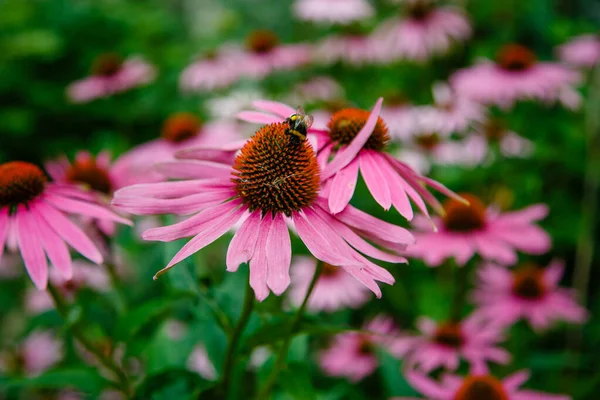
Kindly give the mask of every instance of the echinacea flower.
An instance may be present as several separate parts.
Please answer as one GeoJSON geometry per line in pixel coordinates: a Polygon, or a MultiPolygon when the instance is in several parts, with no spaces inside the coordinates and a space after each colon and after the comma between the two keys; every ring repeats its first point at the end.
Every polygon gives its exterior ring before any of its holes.
{"type": "Polygon", "coordinates": [[[328,66],[340,62],[353,66],[361,66],[377,62],[377,55],[383,51],[381,44],[362,32],[358,32],[354,29],[345,28],[343,33],[329,35],[320,40],[315,46],[313,57],[316,63],[328,66]]]}
{"type": "MultiPolygon", "coordinates": [[[[379,116],[383,101],[380,97],[371,113],[361,109],[347,108],[334,113],[325,130],[311,129],[308,133],[315,134],[318,145],[318,158],[326,165],[320,177],[326,184],[325,194],[328,198],[329,210],[334,214],[341,212],[348,204],[353,194],[360,171],[370,192],[378,203],[386,210],[393,205],[406,219],[413,219],[412,200],[425,215],[429,215],[425,201],[440,211],[441,205],[424,186],[429,186],[461,202],[461,198],[436,181],[419,175],[408,166],[385,152],[385,148],[390,140],[388,129],[385,123],[379,116]],[[330,163],[326,163],[332,153],[336,155],[330,163]]],[[[291,107],[277,102],[259,101],[254,106],[267,112],[245,112],[239,114],[240,119],[252,122],[271,122],[280,121],[295,113],[291,107]]]]}
{"type": "Polygon", "coordinates": [[[407,353],[411,364],[417,366],[425,372],[429,372],[439,367],[454,371],[459,367],[459,363],[461,358],[472,364],[478,364],[490,361],[505,364],[510,361],[510,354],[505,350],[497,346],[498,342],[504,341],[504,335],[501,327],[490,323],[476,316],[472,315],[461,321],[450,321],[438,323],[427,317],[420,317],[416,324],[422,336],[405,337],[398,340],[396,345],[404,348],[407,353]]]}
{"type": "MultiPolygon", "coordinates": [[[[490,373],[485,365],[477,365],[471,368],[470,374],[464,377],[450,374],[443,374],[439,382],[430,378],[414,369],[410,369],[405,372],[405,377],[410,385],[430,400],[543,400],[570,400],[571,397],[564,395],[555,395],[520,388],[520,386],[528,380],[530,375],[528,370],[522,370],[501,379],[490,373]]],[[[394,398],[394,400],[402,400],[402,398],[394,398]]]]}
{"type": "Polygon", "coordinates": [[[600,37],[597,35],[588,34],[575,37],[568,42],[558,47],[557,51],[559,59],[563,62],[574,67],[588,69],[594,67],[600,60],[600,37]]]}
{"type": "Polygon", "coordinates": [[[405,16],[400,18],[393,18],[384,22],[373,34],[373,39],[381,43],[385,50],[378,55],[382,61],[407,60],[422,62],[426,61],[434,56],[445,55],[454,44],[465,42],[472,34],[471,26],[466,16],[457,8],[436,6],[432,0],[405,0],[404,5],[405,16]]]}
{"type": "Polygon", "coordinates": [[[187,147],[204,146],[219,146],[242,139],[234,122],[222,121],[203,124],[199,118],[193,114],[184,112],[172,114],[165,122],[162,129],[162,134],[160,138],[140,145],[119,157],[113,164],[112,174],[119,177],[121,181],[119,186],[122,187],[139,183],[159,182],[166,179],[155,166],[157,163],[172,160],[176,152],[187,147]]]}
{"type": "Polygon", "coordinates": [[[294,12],[297,17],[302,20],[317,22],[324,22],[334,24],[345,24],[372,17],[374,14],[374,9],[367,0],[296,0],[293,5],[294,12]]]}
{"type": "MultiPolygon", "coordinates": [[[[110,277],[105,269],[82,260],[75,260],[73,263],[73,274],[71,278],[67,279],[56,269],[49,270],[49,282],[61,293],[63,297],[71,301],[75,298],[76,293],[85,288],[87,288],[100,293],[108,291],[110,287],[110,277]]],[[[54,304],[51,296],[47,291],[33,290],[26,291],[25,307],[30,314],[38,314],[53,308],[54,304]]]]}
{"type": "Polygon", "coordinates": [[[95,61],[92,67],[91,76],[75,82],[70,85],[67,89],[67,93],[72,102],[79,103],[85,103],[96,99],[110,96],[117,93],[126,91],[139,86],[149,83],[154,80],[156,73],[154,67],[139,57],[133,57],[123,60],[118,54],[108,53],[99,56],[95,61]]]}
{"type": "MultiPolygon", "coordinates": [[[[363,285],[342,269],[325,263],[307,304],[308,310],[315,312],[323,311],[332,312],[347,308],[357,308],[366,303],[370,297],[369,290],[363,285]]],[[[291,285],[289,293],[289,297],[292,303],[296,306],[300,306],[304,299],[316,268],[316,260],[308,257],[297,257],[292,261],[291,274],[291,285]]]]}
{"type": "Polygon", "coordinates": [[[582,100],[573,86],[579,82],[580,78],[578,73],[559,63],[547,62],[537,62],[535,54],[526,47],[515,44],[509,44],[500,49],[495,62],[485,61],[473,66],[458,71],[451,77],[450,82],[459,95],[467,97],[487,105],[497,105],[504,108],[510,108],[516,102],[522,100],[536,100],[546,103],[560,102],[567,107],[573,109],[577,108],[582,100]]]}
{"type": "Polygon", "coordinates": [[[575,323],[583,323],[587,318],[587,311],[575,302],[573,290],[558,287],[564,271],[564,264],[560,261],[554,260],[545,269],[532,264],[526,264],[514,270],[510,270],[500,266],[489,264],[479,268],[478,273],[479,283],[472,297],[478,307],[476,314],[504,326],[509,326],[521,319],[526,319],[537,330],[547,329],[555,321],[565,321],[575,323]]]}
{"type": "Polygon", "coordinates": [[[63,356],[63,348],[62,344],[53,334],[48,331],[35,331],[30,334],[20,343],[16,347],[15,352],[5,352],[0,355],[0,371],[7,372],[14,374],[22,374],[29,377],[36,376],[49,369],[60,361],[63,356]]]}
{"type": "Polygon", "coordinates": [[[217,372],[214,367],[209,358],[204,345],[198,343],[194,348],[189,357],[187,363],[187,367],[192,371],[196,372],[205,379],[210,380],[215,380],[217,377],[217,372]]]}
{"type": "Polygon", "coordinates": [[[226,262],[228,271],[236,271],[240,264],[249,263],[250,283],[259,301],[265,299],[271,290],[279,296],[290,284],[291,243],[286,223],[291,224],[310,251],[317,259],[335,266],[340,266],[379,296],[381,292],[375,281],[393,283],[393,278],[389,272],[366,259],[361,253],[373,258],[390,262],[404,262],[404,258],[383,251],[371,245],[364,237],[397,251],[413,241],[412,236],[406,229],[386,223],[352,207],[348,207],[336,216],[332,216],[325,199],[319,198],[320,184],[320,170],[314,150],[308,140],[300,141],[288,132],[289,126],[286,121],[263,126],[244,144],[232,165],[230,152],[211,151],[204,148],[191,149],[179,152],[176,160],[164,163],[160,169],[166,176],[180,181],[136,185],[116,191],[113,204],[133,214],[194,214],[189,218],[176,224],[146,231],[143,236],[146,240],[172,241],[185,237],[194,236],[157,275],[161,274],[222,236],[239,222],[243,221],[229,245],[226,262]]]}
{"type": "Polygon", "coordinates": [[[309,64],[311,60],[311,49],[309,45],[305,44],[281,44],[278,36],[273,31],[262,29],[253,31],[246,37],[246,49],[238,49],[233,58],[237,65],[237,70],[241,76],[253,79],[263,78],[276,71],[293,70],[309,64]]]}
{"type": "Polygon", "coordinates": [[[363,326],[363,332],[352,332],[344,333],[334,336],[330,347],[321,352],[318,359],[318,363],[323,371],[330,376],[346,378],[352,382],[358,382],[373,373],[379,365],[376,349],[381,348],[396,356],[393,349],[395,341],[400,337],[399,330],[390,316],[378,315],[363,326]]]}
{"type": "Polygon", "coordinates": [[[477,253],[485,260],[493,260],[506,265],[513,265],[517,260],[516,250],[530,254],[542,254],[550,248],[551,240],[546,232],[533,223],[542,219],[548,214],[547,206],[539,204],[528,207],[522,210],[502,213],[492,209],[487,209],[481,200],[472,194],[460,194],[464,199],[468,200],[469,206],[452,198],[444,203],[445,217],[433,219],[440,230],[434,233],[425,218],[416,218],[413,224],[418,231],[414,234],[418,242],[406,250],[408,255],[423,259],[428,266],[438,266],[442,261],[453,257],[459,265],[463,265],[477,253]]]}
{"type": "Polygon", "coordinates": [[[41,169],[32,164],[18,161],[0,164],[0,261],[5,245],[14,250],[18,247],[29,275],[36,286],[40,289],[46,288],[48,277],[48,261],[68,279],[73,275],[72,263],[67,244],[85,257],[96,263],[101,263],[103,258],[98,249],[79,227],[69,220],[67,216],[78,216],[129,224],[129,221],[115,214],[97,202],[94,194],[83,191],[73,185],[49,182],[41,169]]]}
{"type": "Polygon", "coordinates": [[[240,79],[240,71],[238,63],[236,62],[237,50],[230,46],[225,46],[216,51],[208,52],[203,56],[184,69],[181,74],[179,82],[181,90],[185,92],[206,92],[226,88],[230,86],[240,79]]]}

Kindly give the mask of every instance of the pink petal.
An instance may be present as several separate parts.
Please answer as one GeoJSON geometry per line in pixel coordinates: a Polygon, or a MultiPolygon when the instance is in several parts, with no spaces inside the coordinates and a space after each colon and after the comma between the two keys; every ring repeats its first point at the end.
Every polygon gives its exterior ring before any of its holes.
{"type": "Polygon", "coordinates": [[[291,242],[287,226],[281,213],[275,215],[271,225],[266,244],[266,253],[268,264],[268,273],[267,284],[276,295],[280,295],[286,290],[290,283],[289,271],[291,262],[291,242]]]}
{"type": "Polygon", "coordinates": [[[349,165],[342,169],[335,175],[331,181],[331,184],[329,198],[329,209],[332,214],[336,214],[343,210],[349,203],[355,189],[358,176],[359,163],[358,159],[354,159],[349,165]]]}
{"type": "Polygon", "coordinates": [[[5,208],[0,208],[0,262],[2,259],[5,245],[8,234],[9,223],[8,218],[8,211],[9,213],[8,207],[3,207],[5,208]]]}
{"type": "Polygon", "coordinates": [[[405,376],[409,384],[414,388],[428,397],[435,399],[449,399],[451,396],[445,388],[440,387],[438,383],[427,377],[410,369],[405,372],[405,376]]]}
{"type": "Polygon", "coordinates": [[[564,262],[560,260],[553,260],[544,271],[544,279],[547,285],[551,287],[555,287],[559,285],[560,281],[562,278],[564,271],[564,262]]]}
{"type": "Polygon", "coordinates": [[[283,103],[274,101],[264,100],[256,100],[252,102],[253,106],[261,110],[270,112],[285,119],[291,115],[296,113],[295,109],[283,103]]]}
{"type": "Polygon", "coordinates": [[[267,242],[271,224],[273,219],[269,213],[262,220],[257,233],[257,241],[255,251],[249,266],[250,275],[249,279],[250,285],[253,289],[256,297],[258,301],[263,301],[269,294],[269,290],[267,284],[269,270],[267,256],[267,242]]]}
{"type": "Polygon", "coordinates": [[[15,217],[16,221],[16,231],[19,249],[29,275],[38,289],[45,289],[47,285],[48,275],[48,266],[46,257],[41,243],[39,240],[39,233],[34,218],[27,209],[23,205],[19,205],[17,209],[15,217]]]}
{"type": "Polygon", "coordinates": [[[249,262],[252,258],[254,253],[257,240],[257,234],[261,221],[261,211],[253,211],[250,215],[243,223],[237,231],[229,245],[226,258],[227,271],[234,272],[237,270],[240,264],[249,262]]]}
{"type": "Polygon", "coordinates": [[[379,117],[383,100],[383,98],[379,98],[374,107],[368,119],[363,127],[349,145],[338,153],[334,159],[324,170],[321,176],[321,180],[327,180],[342,168],[348,165],[359,153],[372,134],[379,117]]]}
{"type": "Polygon", "coordinates": [[[201,193],[211,189],[231,188],[234,185],[229,183],[223,184],[223,179],[215,179],[211,180],[192,180],[172,182],[164,182],[144,184],[137,184],[118,190],[114,194],[113,203],[121,198],[144,197],[172,199],[178,198],[201,193]]]}
{"type": "Polygon", "coordinates": [[[132,226],[134,224],[129,220],[121,217],[113,213],[104,207],[71,199],[49,193],[46,193],[43,199],[58,209],[71,214],[78,214],[100,219],[104,219],[121,223],[132,226]]]}
{"type": "Polygon", "coordinates": [[[174,156],[178,159],[191,159],[208,161],[212,161],[220,163],[228,164],[232,165],[235,156],[236,150],[222,150],[217,148],[199,147],[194,148],[188,148],[181,150],[177,151],[174,156]]]}
{"type": "Polygon", "coordinates": [[[521,370],[507,377],[503,381],[503,386],[510,392],[514,392],[523,384],[528,380],[530,376],[530,372],[527,370],[521,370]]]}
{"type": "Polygon", "coordinates": [[[375,159],[371,154],[372,150],[362,150],[359,155],[361,175],[362,175],[369,190],[378,204],[379,204],[387,211],[391,207],[392,203],[391,195],[388,186],[388,182],[383,178],[383,174],[379,168],[375,159]]]}
{"type": "Polygon", "coordinates": [[[169,178],[174,179],[195,179],[214,178],[218,177],[225,178],[231,176],[232,169],[230,165],[209,161],[187,160],[175,160],[173,161],[166,161],[155,164],[155,170],[169,178]]]}
{"type": "Polygon", "coordinates": [[[31,206],[36,208],[37,211],[60,237],[78,252],[90,260],[98,264],[102,264],[103,258],[99,251],[96,247],[81,229],[75,225],[60,212],[45,202],[41,201],[31,206]]]}
{"type": "MultiPolygon", "coordinates": [[[[386,181],[390,190],[391,198],[393,204],[400,214],[410,221],[413,219],[414,214],[406,191],[407,183],[396,173],[391,165],[389,165],[387,159],[381,157],[379,164],[379,168],[381,172],[381,176],[380,179],[386,181]]],[[[419,195],[415,193],[416,198],[421,201],[420,208],[427,216],[427,210],[419,195]]]]}
{"type": "Polygon", "coordinates": [[[275,123],[282,122],[282,118],[256,111],[242,111],[236,114],[236,118],[246,122],[262,124],[264,125],[269,124],[275,123]]]}
{"type": "Polygon", "coordinates": [[[544,204],[537,204],[518,211],[509,212],[505,213],[498,217],[497,222],[503,224],[512,224],[523,225],[540,220],[546,217],[549,212],[549,208],[544,204]]]}
{"type": "Polygon", "coordinates": [[[473,239],[477,246],[478,251],[484,259],[488,259],[495,260],[504,265],[514,265],[517,261],[517,256],[513,249],[505,245],[505,243],[499,240],[484,234],[474,234],[473,239]]]}
{"type": "Polygon", "coordinates": [[[229,189],[214,189],[214,190],[174,199],[162,199],[138,197],[118,197],[113,200],[113,206],[125,211],[138,215],[146,215],[169,214],[184,215],[193,213],[221,203],[231,196],[229,189]]]}
{"type": "Polygon", "coordinates": [[[71,279],[73,272],[71,259],[68,248],[65,243],[54,231],[39,212],[37,208],[33,207],[30,211],[36,220],[38,228],[40,241],[52,265],[61,272],[65,279],[71,279]]]}

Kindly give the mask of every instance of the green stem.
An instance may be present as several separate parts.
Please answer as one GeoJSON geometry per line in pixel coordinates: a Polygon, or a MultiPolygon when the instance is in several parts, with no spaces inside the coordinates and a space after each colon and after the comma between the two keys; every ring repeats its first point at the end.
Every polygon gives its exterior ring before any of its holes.
{"type": "Polygon", "coordinates": [[[299,327],[306,310],[307,304],[310,297],[319,278],[323,268],[323,264],[320,260],[317,264],[313,277],[303,301],[291,324],[288,334],[285,339],[276,356],[275,364],[271,372],[262,388],[257,395],[258,400],[267,399],[277,378],[280,371],[284,366],[290,344],[295,332],[299,327]]]}
{"type": "Polygon", "coordinates": [[[454,276],[453,290],[454,290],[453,298],[450,311],[450,317],[451,321],[459,322],[462,318],[462,313],[465,303],[467,288],[467,284],[469,273],[469,263],[461,267],[458,266],[454,259],[451,259],[448,263],[454,276]]]}
{"type": "Polygon", "coordinates": [[[113,288],[116,294],[118,304],[117,305],[119,313],[123,314],[127,312],[127,305],[126,298],[124,294],[121,286],[120,279],[116,270],[116,266],[111,262],[105,262],[104,264],[109,275],[110,280],[113,288]]]}
{"type": "Polygon", "coordinates": [[[235,355],[240,338],[250,318],[254,304],[254,294],[250,286],[248,285],[245,292],[243,307],[239,320],[230,336],[225,358],[221,384],[221,388],[225,392],[229,386],[231,379],[235,359],[235,355]]]}
{"type": "MultiPolygon", "coordinates": [[[[94,355],[97,360],[106,368],[112,372],[117,377],[118,383],[114,385],[119,388],[127,398],[132,398],[133,394],[132,387],[124,371],[108,356],[107,356],[90,341],[85,335],[78,321],[72,324],[67,324],[67,327],[75,339],[89,352],[94,355]]],[[[69,314],[68,306],[56,288],[49,284],[48,285],[48,290],[54,302],[55,307],[57,311],[66,322],[69,314]]]]}

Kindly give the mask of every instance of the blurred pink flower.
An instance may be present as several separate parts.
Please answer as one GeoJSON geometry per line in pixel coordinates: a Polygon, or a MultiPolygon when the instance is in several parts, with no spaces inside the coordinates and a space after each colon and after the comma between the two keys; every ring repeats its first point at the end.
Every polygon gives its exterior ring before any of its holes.
{"type": "Polygon", "coordinates": [[[423,259],[428,266],[437,266],[446,259],[454,257],[458,265],[463,265],[477,253],[485,260],[494,260],[505,265],[513,265],[517,260],[516,250],[531,254],[542,254],[550,248],[551,240],[546,232],[533,223],[544,218],[548,213],[547,206],[540,204],[531,206],[519,211],[501,213],[492,209],[486,209],[483,203],[476,196],[469,194],[461,194],[462,197],[469,201],[469,205],[450,199],[444,203],[445,216],[441,218],[435,218],[434,222],[439,228],[439,232],[433,232],[427,220],[421,217],[414,220],[413,224],[418,231],[415,235],[417,244],[408,247],[406,253],[410,256],[423,259]]]}
{"type": "Polygon", "coordinates": [[[335,24],[345,24],[372,17],[376,13],[374,9],[367,0],[296,0],[293,5],[294,12],[297,17],[302,20],[317,22],[323,22],[335,24]]]}
{"type": "Polygon", "coordinates": [[[578,108],[581,102],[580,96],[573,86],[579,82],[581,76],[576,72],[558,63],[546,62],[536,62],[535,54],[523,46],[513,44],[502,47],[495,62],[486,61],[458,71],[451,77],[450,82],[458,94],[488,105],[497,105],[504,108],[510,108],[518,100],[537,100],[547,103],[559,102],[569,108],[574,109],[578,108]]]}
{"type": "Polygon", "coordinates": [[[465,140],[470,142],[472,147],[480,149],[485,149],[485,153],[488,153],[488,150],[492,145],[497,144],[502,155],[506,157],[527,157],[534,151],[534,144],[529,140],[520,136],[506,127],[502,121],[491,118],[481,124],[477,124],[474,128],[474,132],[470,133],[465,140]]]}
{"type": "Polygon", "coordinates": [[[320,366],[327,375],[346,378],[353,382],[358,382],[374,372],[379,364],[375,350],[380,347],[398,357],[394,350],[395,341],[400,337],[400,332],[391,318],[383,315],[378,315],[363,326],[363,330],[373,333],[353,332],[344,333],[334,336],[331,346],[320,353],[318,361],[320,366]]]}
{"type": "Polygon", "coordinates": [[[314,59],[316,63],[322,64],[327,66],[340,62],[355,66],[360,66],[377,62],[377,54],[383,51],[380,43],[374,40],[369,36],[363,34],[351,32],[329,35],[320,40],[315,46],[314,53],[314,59]]]}
{"type": "Polygon", "coordinates": [[[287,102],[291,104],[302,104],[320,102],[331,102],[344,97],[344,89],[333,79],[327,76],[316,76],[308,81],[302,82],[294,86],[287,102]]]}
{"type": "Polygon", "coordinates": [[[0,371],[11,373],[23,374],[29,377],[37,376],[49,369],[60,361],[63,357],[63,349],[62,342],[56,339],[54,335],[46,331],[36,331],[29,334],[17,347],[14,353],[4,352],[0,354],[0,371]]]}
{"type": "MultiPolygon", "coordinates": [[[[110,278],[104,268],[87,262],[82,260],[75,260],[72,262],[73,268],[73,274],[71,278],[67,279],[56,269],[49,270],[49,281],[66,299],[73,300],[76,293],[83,288],[89,288],[97,292],[105,292],[109,290],[110,286],[110,278]]],[[[26,291],[25,306],[28,312],[32,314],[38,314],[53,308],[53,301],[50,295],[47,291],[31,290],[26,291]]]]}
{"type": "Polygon", "coordinates": [[[48,182],[42,170],[36,166],[25,162],[14,161],[0,165],[0,261],[5,246],[12,248],[18,246],[26,268],[34,284],[40,289],[46,288],[48,277],[48,258],[53,266],[59,270],[67,279],[72,277],[73,271],[71,259],[67,244],[87,258],[96,263],[101,263],[103,258],[99,251],[83,231],[67,218],[65,214],[130,224],[128,220],[118,216],[96,201],[96,195],[82,190],[70,184],[48,182]]]}
{"type": "MultiPolygon", "coordinates": [[[[483,365],[472,368],[470,374],[464,377],[448,374],[443,374],[440,382],[436,381],[413,369],[406,370],[405,377],[410,385],[430,400],[470,400],[474,399],[497,400],[570,400],[570,396],[556,395],[518,388],[529,379],[529,371],[523,370],[512,374],[502,380],[491,374],[486,367],[483,365]]],[[[398,397],[394,400],[401,400],[404,398],[398,397]]]]}
{"type": "Polygon", "coordinates": [[[571,290],[562,288],[558,286],[564,271],[563,262],[554,259],[547,268],[541,268],[535,265],[525,265],[513,271],[500,266],[489,264],[478,269],[479,284],[473,294],[473,298],[478,307],[475,313],[480,316],[508,327],[520,319],[527,319],[535,330],[542,330],[547,328],[556,321],[566,321],[574,323],[583,323],[587,318],[587,311],[574,300],[575,293],[571,290]]]}
{"type": "MultiPolygon", "coordinates": [[[[167,180],[160,169],[156,167],[156,163],[163,163],[173,159],[176,152],[185,148],[200,146],[214,146],[223,145],[238,140],[242,138],[235,123],[223,121],[203,125],[195,115],[181,112],[172,115],[164,122],[161,138],[140,145],[119,157],[113,164],[112,173],[120,179],[119,188],[130,185],[141,183],[161,182],[167,180]]],[[[163,168],[169,168],[169,164],[163,164],[163,168]]]]}
{"type": "Polygon", "coordinates": [[[263,78],[276,71],[283,70],[293,70],[308,65],[311,61],[311,47],[306,44],[280,44],[279,39],[274,32],[262,29],[251,32],[246,39],[246,49],[236,49],[232,57],[237,66],[240,76],[255,79],[263,78]]]}
{"type": "MultiPolygon", "coordinates": [[[[323,168],[321,180],[326,182],[322,194],[327,197],[329,210],[334,214],[341,212],[349,203],[354,191],[360,170],[369,190],[377,202],[386,210],[393,206],[405,217],[411,221],[413,212],[409,197],[425,215],[429,216],[425,201],[440,211],[441,205],[425,187],[427,185],[449,196],[461,199],[457,195],[439,183],[428,178],[419,175],[408,166],[384,152],[390,138],[386,124],[379,116],[383,101],[380,97],[371,113],[365,110],[350,108],[342,109],[334,114],[328,124],[328,130],[312,129],[308,132],[316,136],[318,157],[322,165],[335,151],[335,158],[323,168]]],[[[250,122],[275,122],[283,120],[295,112],[291,107],[275,102],[256,102],[254,106],[267,112],[244,112],[239,114],[240,119],[250,122]]]]}
{"type": "Polygon", "coordinates": [[[439,367],[454,371],[459,367],[460,357],[472,364],[479,364],[491,361],[503,364],[510,362],[510,354],[505,350],[497,346],[498,342],[504,341],[504,337],[501,327],[487,322],[475,316],[471,315],[462,321],[456,322],[451,321],[443,323],[437,323],[428,317],[421,317],[417,320],[416,324],[422,336],[400,338],[396,343],[397,351],[403,353],[408,353],[408,358],[410,363],[419,367],[425,372],[429,372],[439,367]]]}
{"type": "MultiPolygon", "coordinates": [[[[314,312],[324,311],[331,312],[347,308],[357,308],[364,304],[369,300],[370,296],[369,290],[362,284],[342,269],[325,263],[323,267],[323,271],[316,284],[307,305],[308,309],[314,312]]],[[[308,257],[296,257],[291,268],[291,285],[289,296],[291,303],[299,307],[305,296],[315,271],[316,265],[316,260],[308,257]]]]}
{"type": "Polygon", "coordinates": [[[393,95],[386,98],[386,103],[381,110],[381,118],[385,121],[390,133],[392,140],[400,139],[400,140],[412,137],[419,129],[420,124],[419,123],[419,108],[410,103],[408,100],[401,95],[393,95]]]}
{"type": "Polygon", "coordinates": [[[200,345],[195,346],[194,349],[188,358],[187,367],[191,370],[198,373],[199,375],[208,380],[216,380],[217,376],[217,372],[211,362],[204,346],[199,344],[200,345]]]}
{"type": "Polygon", "coordinates": [[[590,34],[575,37],[568,42],[558,47],[557,51],[559,59],[563,62],[574,67],[583,68],[593,68],[600,60],[600,36],[590,34]]]}
{"type": "Polygon", "coordinates": [[[229,87],[237,81],[240,77],[240,68],[236,61],[237,49],[231,45],[226,45],[217,51],[211,52],[194,62],[183,70],[180,77],[180,87],[182,91],[191,92],[208,92],[229,87]]]}
{"type": "Polygon", "coordinates": [[[133,57],[123,60],[116,54],[109,53],[99,56],[94,63],[92,70],[92,75],[88,77],[70,84],[67,89],[67,93],[72,102],[79,103],[85,103],[96,99],[110,96],[117,93],[126,91],[138,86],[146,84],[154,80],[156,73],[154,67],[139,57],[133,57]]]}
{"type": "Polygon", "coordinates": [[[321,261],[343,268],[379,296],[381,292],[375,281],[381,281],[391,284],[394,280],[389,272],[366,259],[362,254],[387,262],[405,262],[402,257],[379,250],[362,238],[367,238],[394,250],[399,250],[412,241],[412,235],[405,229],[386,223],[350,206],[337,216],[331,216],[326,200],[317,196],[321,188],[317,158],[309,141],[294,141],[287,132],[288,123],[272,123],[261,128],[244,144],[236,158],[232,162],[234,150],[222,151],[199,148],[179,152],[176,160],[163,163],[161,170],[167,178],[180,179],[175,182],[136,185],[116,191],[113,204],[125,211],[140,215],[161,214],[194,214],[189,218],[173,225],[146,231],[143,236],[145,240],[171,241],[187,237],[194,236],[156,276],[160,275],[181,261],[219,238],[239,222],[243,222],[230,243],[227,256],[227,271],[234,271],[243,263],[249,263],[251,285],[258,300],[263,301],[271,291],[278,295],[282,294],[290,283],[291,244],[287,223],[294,227],[312,254],[321,261]]]}
{"type": "Polygon", "coordinates": [[[459,9],[451,7],[436,7],[431,0],[406,0],[404,2],[406,16],[401,18],[393,18],[386,21],[373,33],[373,40],[382,44],[383,51],[379,53],[379,58],[383,61],[393,61],[398,59],[424,62],[435,56],[447,54],[453,44],[465,42],[472,34],[471,26],[467,18],[459,9]]]}

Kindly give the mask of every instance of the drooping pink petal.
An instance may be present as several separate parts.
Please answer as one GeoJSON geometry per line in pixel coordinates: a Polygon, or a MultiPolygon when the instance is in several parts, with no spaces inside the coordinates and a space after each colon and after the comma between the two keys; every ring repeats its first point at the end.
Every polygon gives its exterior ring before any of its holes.
{"type": "Polygon", "coordinates": [[[409,384],[414,388],[428,397],[435,399],[449,399],[448,392],[444,388],[440,387],[438,383],[427,377],[409,368],[404,374],[409,384]]]}
{"type": "Polygon", "coordinates": [[[374,107],[368,119],[363,127],[349,145],[344,149],[339,151],[334,159],[323,171],[321,175],[321,180],[327,180],[342,168],[348,165],[356,157],[372,134],[378,120],[381,109],[383,98],[379,98],[374,107]]]}
{"type": "Polygon", "coordinates": [[[389,182],[384,179],[382,179],[383,175],[377,164],[375,158],[371,156],[371,150],[362,150],[358,156],[360,163],[360,170],[364,180],[369,190],[378,204],[382,206],[387,212],[392,204],[392,200],[390,191],[388,186],[389,182]]]}
{"type": "Polygon", "coordinates": [[[99,219],[104,219],[121,223],[128,225],[133,225],[132,221],[117,215],[105,208],[98,205],[87,203],[52,194],[53,193],[46,193],[43,198],[43,200],[51,204],[58,209],[66,212],[79,214],[99,219]]]}
{"type": "Polygon", "coordinates": [[[187,160],[174,160],[170,161],[159,162],[155,166],[156,170],[167,177],[173,179],[194,179],[213,178],[218,177],[225,178],[230,176],[232,171],[231,165],[228,165],[211,161],[187,160]]]}
{"type": "MultiPolygon", "coordinates": [[[[406,190],[408,186],[398,174],[394,172],[393,167],[389,165],[386,158],[382,157],[378,162],[379,169],[381,173],[380,179],[386,182],[390,191],[391,199],[393,205],[403,217],[410,221],[413,219],[414,214],[406,190]]],[[[425,205],[421,200],[421,204],[418,205],[423,213],[428,216],[427,210],[425,205]]],[[[419,201],[421,196],[416,195],[419,201]]]]}
{"type": "Polygon", "coordinates": [[[231,188],[232,184],[228,182],[224,184],[222,179],[212,179],[208,180],[190,180],[184,181],[164,182],[132,185],[116,191],[114,195],[113,203],[121,198],[144,197],[172,199],[197,194],[206,190],[207,191],[214,189],[231,188]]]}
{"type": "Polygon", "coordinates": [[[98,264],[102,263],[103,259],[102,255],[96,247],[80,228],[74,224],[60,212],[45,202],[41,201],[35,203],[29,206],[36,208],[39,213],[59,236],[79,253],[90,260],[98,264]]]}
{"type": "Polygon", "coordinates": [[[253,256],[258,236],[257,235],[261,221],[261,211],[253,211],[250,215],[243,223],[237,231],[229,245],[226,258],[227,271],[236,272],[240,264],[249,262],[253,256]]]}
{"type": "Polygon", "coordinates": [[[70,256],[69,251],[64,241],[58,236],[35,207],[30,210],[36,221],[39,233],[39,238],[44,249],[52,265],[60,271],[65,279],[71,279],[73,274],[71,257],[70,256]]]}
{"type": "Polygon", "coordinates": [[[286,290],[290,283],[290,277],[289,272],[291,261],[291,242],[287,226],[281,212],[275,215],[271,225],[266,244],[266,251],[268,266],[268,274],[267,283],[269,287],[276,295],[280,295],[286,290]]]}
{"type": "Polygon", "coordinates": [[[168,214],[184,215],[196,212],[223,202],[230,197],[230,193],[229,189],[217,189],[213,190],[173,199],[161,199],[142,197],[118,197],[113,200],[113,205],[124,211],[134,213],[138,215],[145,215],[168,214]]]}
{"type": "Polygon", "coordinates": [[[338,172],[331,181],[330,193],[328,199],[330,212],[333,214],[337,214],[341,211],[348,205],[353,194],[356,186],[358,176],[359,162],[357,158],[338,172]]]}
{"type": "Polygon", "coordinates": [[[270,112],[284,119],[297,112],[295,109],[283,103],[267,100],[256,100],[252,102],[253,106],[261,110],[270,112]]]}
{"type": "Polygon", "coordinates": [[[19,205],[15,216],[16,224],[16,231],[18,244],[24,263],[29,275],[37,288],[42,290],[46,288],[48,277],[48,266],[46,257],[41,243],[39,239],[39,233],[36,224],[27,208],[23,205],[19,205]]]}
{"type": "Polygon", "coordinates": [[[544,204],[536,204],[521,210],[509,212],[502,214],[495,222],[500,225],[524,225],[543,219],[547,216],[549,212],[549,208],[544,204]]]}
{"type": "Polygon", "coordinates": [[[262,220],[258,228],[256,245],[254,253],[249,265],[249,271],[250,275],[249,280],[250,285],[254,291],[258,301],[263,301],[269,294],[269,289],[267,285],[267,281],[269,272],[269,267],[267,257],[267,242],[270,229],[272,222],[272,218],[270,214],[267,214],[262,220]]]}
{"type": "Polygon", "coordinates": [[[193,148],[187,148],[176,152],[174,156],[178,159],[184,159],[199,160],[210,161],[232,165],[235,157],[236,150],[223,150],[219,148],[205,147],[195,147],[193,148]]]}
{"type": "Polygon", "coordinates": [[[267,114],[262,112],[256,111],[242,111],[236,114],[236,118],[240,119],[240,120],[252,123],[265,124],[269,124],[281,122],[283,120],[279,117],[267,114]]]}

